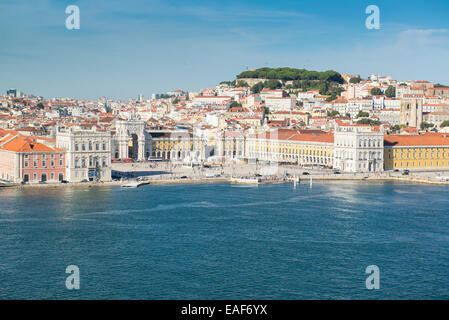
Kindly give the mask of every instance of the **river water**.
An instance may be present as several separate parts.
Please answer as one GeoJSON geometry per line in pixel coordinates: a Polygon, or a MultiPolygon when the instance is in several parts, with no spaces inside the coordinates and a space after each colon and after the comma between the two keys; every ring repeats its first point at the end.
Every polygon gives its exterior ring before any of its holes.
{"type": "Polygon", "coordinates": [[[292,184],[277,184],[254,186],[239,186],[224,184],[145,186],[135,189],[122,189],[118,187],[80,187],[0,189],[0,299],[449,299],[449,206],[447,186],[422,185],[388,182],[338,182],[299,184],[295,190],[292,184]],[[380,290],[367,290],[365,268],[374,264],[380,269],[380,290]],[[66,268],[69,264],[78,266],[80,273],[80,290],[66,289],[66,268]]]}

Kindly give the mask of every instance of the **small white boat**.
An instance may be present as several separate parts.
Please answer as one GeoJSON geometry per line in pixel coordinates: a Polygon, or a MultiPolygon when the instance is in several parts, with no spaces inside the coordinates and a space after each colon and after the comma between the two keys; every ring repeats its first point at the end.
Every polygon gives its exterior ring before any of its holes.
{"type": "Polygon", "coordinates": [[[242,184],[259,184],[261,181],[261,179],[259,178],[231,178],[231,183],[242,184]]]}
{"type": "Polygon", "coordinates": [[[120,186],[123,188],[136,188],[147,183],[140,181],[133,181],[122,185],[120,186]]]}

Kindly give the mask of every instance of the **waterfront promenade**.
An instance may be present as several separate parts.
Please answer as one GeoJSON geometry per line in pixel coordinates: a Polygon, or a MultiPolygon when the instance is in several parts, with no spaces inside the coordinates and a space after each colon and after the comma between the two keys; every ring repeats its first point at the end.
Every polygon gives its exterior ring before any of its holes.
{"type": "Polygon", "coordinates": [[[91,182],[62,184],[58,183],[17,185],[10,185],[4,181],[0,181],[0,187],[53,187],[76,186],[119,186],[127,182],[137,180],[156,185],[171,184],[226,183],[231,182],[231,178],[252,178],[259,177],[262,183],[274,183],[291,182],[295,178],[299,178],[301,183],[308,183],[312,180],[317,182],[357,180],[364,181],[399,181],[417,183],[449,185],[449,171],[428,171],[412,172],[408,175],[404,175],[400,172],[388,171],[381,173],[352,173],[340,172],[336,174],[334,170],[321,168],[302,168],[298,166],[291,165],[267,166],[251,164],[236,164],[218,165],[205,168],[200,166],[188,167],[168,162],[153,163],[143,162],[136,163],[113,163],[112,169],[116,176],[111,182],[91,182]]]}

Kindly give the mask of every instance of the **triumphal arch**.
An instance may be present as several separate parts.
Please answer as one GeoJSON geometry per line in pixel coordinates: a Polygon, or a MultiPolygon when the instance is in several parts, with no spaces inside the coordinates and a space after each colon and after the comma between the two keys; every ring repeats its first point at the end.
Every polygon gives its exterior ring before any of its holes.
{"type": "Polygon", "coordinates": [[[113,158],[121,159],[130,158],[136,160],[146,160],[151,154],[151,137],[147,132],[145,128],[145,122],[140,120],[133,119],[129,120],[118,120],[116,123],[116,128],[113,140],[114,144],[113,151],[113,158]]]}

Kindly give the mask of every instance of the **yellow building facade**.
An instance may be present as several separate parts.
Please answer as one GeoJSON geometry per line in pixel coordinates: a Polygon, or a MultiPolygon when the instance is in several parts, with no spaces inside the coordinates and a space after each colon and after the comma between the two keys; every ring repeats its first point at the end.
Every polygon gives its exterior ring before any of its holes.
{"type": "Polygon", "coordinates": [[[403,169],[418,170],[436,170],[449,168],[449,138],[444,134],[430,133],[419,135],[389,135],[385,136],[385,152],[384,156],[385,162],[385,170],[403,169]]]}

